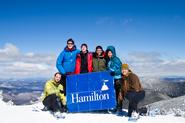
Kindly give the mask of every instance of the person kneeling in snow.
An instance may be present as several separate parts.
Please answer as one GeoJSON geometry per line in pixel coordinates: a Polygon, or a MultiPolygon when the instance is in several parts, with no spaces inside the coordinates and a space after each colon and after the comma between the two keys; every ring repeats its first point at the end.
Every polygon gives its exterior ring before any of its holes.
{"type": "Polygon", "coordinates": [[[139,102],[139,101],[143,100],[145,96],[145,92],[142,87],[139,79],[137,75],[132,72],[129,68],[128,64],[123,64],[122,67],[122,72],[123,76],[122,77],[123,83],[122,87],[123,95],[124,95],[127,100],[128,98],[129,103],[128,112],[127,116],[131,118],[134,113],[137,114],[138,114],[138,110],[137,106],[139,102]]]}
{"type": "Polygon", "coordinates": [[[56,112],[61,112],[61,113],[66,111],[66,97],[64,96],[64,92],[63,87],[61,83],[61,74],[58,72],[54,74],[54,78],[46,82],[44,89],[44,93],[42,99],[44,100],[42,101],[44,106],[45,106],[44,109],[47,110],[51,111],[55,113],[56,112]]]}

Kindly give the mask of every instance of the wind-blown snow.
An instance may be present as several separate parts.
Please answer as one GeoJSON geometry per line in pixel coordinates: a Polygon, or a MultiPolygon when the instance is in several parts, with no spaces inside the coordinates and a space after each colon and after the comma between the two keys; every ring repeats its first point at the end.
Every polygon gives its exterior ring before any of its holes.
{"type": "MultiPolygon", "coordinates": [[[[48,112],[38,111],[40,112],[32,111],[37,107],[41,108],[44,106],[40,103],[39,103],[32,105],[23,105],[21,106],[9,105],[1,100],[0,101],[0,119],[1,123],[35,123],[39,122],[48,123],[91,123],[119,123],[130,122],[132,121],[128,121],[128,117],[122,116],[124,117],[120,117],[113,114],[102,114],[82,113],[71,113],[67,114],[65,119],[57,119],[52,115],[48,112]]],[[[151,122],[158,123],[166,123],[164,122],[171,123],[183,123],[185,122],[185,118],[180,117],[176,117],[169,115],[165,115],[167,116],[157,116],[155,117],[143,116],[136,122],[139,123],[153,123],[151,122]]]]}

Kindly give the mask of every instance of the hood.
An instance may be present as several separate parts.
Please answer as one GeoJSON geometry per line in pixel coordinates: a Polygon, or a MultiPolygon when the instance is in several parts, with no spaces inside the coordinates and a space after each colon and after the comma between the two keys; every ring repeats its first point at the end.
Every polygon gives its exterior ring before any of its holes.
{"type": "Polygon", "coordinates": [[[106,51],[110,50],[113,54],[113,56],[116,56],[116,51],[114,46],[108,46],[106,51]]]}

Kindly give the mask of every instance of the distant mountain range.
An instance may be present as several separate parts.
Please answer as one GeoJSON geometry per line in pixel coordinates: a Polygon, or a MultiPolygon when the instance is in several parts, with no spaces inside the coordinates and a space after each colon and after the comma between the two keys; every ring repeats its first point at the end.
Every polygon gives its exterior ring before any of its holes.
{"type": "Polygon", "coordinates": [[[40,78],[42,79],[16,79],[0,80],[0,90],[4,91],[3,92],[3,100],[7,102],[8,101],[10,100],[14,102],[14,104],[19,105],[25,104],[29,104],[38,100],[43,90],[44,86],[45,83],[47,79],[40,78]]]}

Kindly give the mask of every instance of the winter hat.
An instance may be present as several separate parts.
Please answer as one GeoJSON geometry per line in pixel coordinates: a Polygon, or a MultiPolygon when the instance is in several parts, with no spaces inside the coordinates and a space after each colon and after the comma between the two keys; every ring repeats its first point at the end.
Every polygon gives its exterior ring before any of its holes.
{"type": "Polygon", "coordinates": [[[81,49],[84,45],[87,49],[88,48],[87,44],[83,43],[81,46],[81,49]]]}
{"type": "Polygon", "coordinates": [[[74,40],[71,38],[67,40],[67,44],[69,42],[72,42],[74,45],[74,40]]]}
{"type": "Polygon", "coordinates": [[[103,50],[102,46],[98,46],[97,45],[96,50],[99,49],[101,49],[103,52],[103,50]]]}
{"type": "Polygon", "coordinates": [[[128,69],[129,71],[129,65],[127,64],[122,64],[122,69],[128,69]]]}

